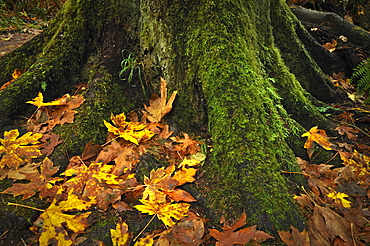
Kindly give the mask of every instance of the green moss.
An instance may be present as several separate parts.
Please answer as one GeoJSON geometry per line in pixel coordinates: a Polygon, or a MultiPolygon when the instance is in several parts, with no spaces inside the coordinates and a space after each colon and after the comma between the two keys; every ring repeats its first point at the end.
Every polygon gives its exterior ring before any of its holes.
{"type": "MultiPolygon", "coordinates": [[[[284,68],[281,62],[267,52],[261,53],[263,44],[273,50],[272,44],[272,36],[265,34],[266,41],[261,43],[261,37],[256,32],[256,27],[251,23],[256,23],[256,19],[261,17],[251,15],[252,6],[247,3],[243,4],[232,1],[228,1],[221,4],[208,2],[192,10],[196,15],[189,16],[188,30],[186,30],[187,50],[189,61],[187,76],[189,82],[199,81],[207,103],[209,126],[213,141],[212,159],[210,165],[205,167],[209,180],[216,180],[215,187],[208,196],[212,209],[219,213],[225,213],[230,217],[238,217],[243,210],[248,210],[249,223],[257,223],[271,230],[287,228],[293,223],[301,228],[302,218],[289,193],[286,185],[287,181],[280,173],[280,169],[298,170],[293,154],[285,141],[286,137],[293,132],[298,130],[298,125],[289,118],[280,101],[281,97],[275,88],[274,80],[283,80],[288,83],[287,77],[279,74],[269,79],[262,60],[269,55],[272,62],[280,62],[280,66],[284,68]]],[[[302,93],[299,88],[290,88],[289,93],[302,93]]]]}

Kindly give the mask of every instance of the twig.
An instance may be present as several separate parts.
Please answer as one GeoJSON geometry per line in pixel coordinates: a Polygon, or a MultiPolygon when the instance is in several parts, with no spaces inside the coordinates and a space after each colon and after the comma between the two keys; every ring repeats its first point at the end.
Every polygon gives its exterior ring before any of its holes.
{"type": "Polygon", "coordinates": [[[354,235],[354,232],[353,223],[351,223],[351,235],[353,243],[354,246],[357,246],[354,235]]]}
{"type": "Polygon", "coordinates": [[[0,239],[5,239],[6,238],[5,234],[9,232],[9,230],[6,230],[5,232],[0,235],[0,239]]]}
{"type": "Polygon", "coordinates": [[[327,164],[337,156],[339,152],[337,151],[334,156],[332,156],[325,164],[324,162],[325,166],[327,164]]]}

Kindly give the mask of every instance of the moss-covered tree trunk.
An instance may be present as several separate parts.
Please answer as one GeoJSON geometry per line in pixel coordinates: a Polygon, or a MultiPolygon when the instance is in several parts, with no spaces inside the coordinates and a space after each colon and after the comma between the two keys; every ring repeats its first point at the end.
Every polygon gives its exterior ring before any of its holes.
{"type": "Polygon", "coordinates": [[[65,167],[69,156],[80,154],[85,144],[91,141],[103,143],[106,131],[103,122],[112,113],[128,112],[141,107],[147,96],[156,91],[160,75],[167,80],[170,91],[179,90],[173,111],[166,119],[173,128],[198,135],[211,137],[213,147],[209,159],[203,168],[207,184],[200,188],[200,194],[205,197],[206,205],[213,215],[225,214],[230,217],[239,216],[245,209],[250,223],[257,224],[271,232],[293,226],[303,229],[304,221],[300,211],[292,199],[291,191],[300,179],[282,175],[281,170],[298,171],[295,156],[302,147],[299,137],[306,128],[316,125],[324,128],[327,123],[314,106],[320,104],[315,98],[328,101],[334,98],[333,88],[301,43],[297,34],[307,35],[283,1],[257,0],[238,1],[234,0],[220,1],[179,0],[173,1],[150,0],[132,1],[125,0],[115,1],[68,0],[63,10],[42,35],[0,60],[0,82],[4,83],[16,67],[26,71],[21,77],[0,93],[0,128],[7,129],[23,122],[21,116],[30,115],[33,109],[24,103],[35,97],[44,85],[46,100],[54,99],[66,93],[74,93],[76,84],[82,83],[87,85],[87,89],[82,92],[86,101],[79,110],[74,124],[61,127],[57,130],[65,141],[54,156],[54,162],[65,167]],[[121,80],[118,75],[121,69],[121,60],[130,57],[136,60],[131,81],[121,80]]]}

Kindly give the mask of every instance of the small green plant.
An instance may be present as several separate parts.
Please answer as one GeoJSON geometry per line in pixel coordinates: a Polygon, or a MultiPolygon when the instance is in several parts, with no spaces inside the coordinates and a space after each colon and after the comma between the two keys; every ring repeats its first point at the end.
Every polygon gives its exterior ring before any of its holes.
{"type": "MultiPolygon", "coordinates": [[[[357,85],[358,90],[367,94],[369,94],[370,90],[370,58],[369,57],[365,62],[361,63],[355,68],[351,78],[351,81],[354,81],[357,85]]],[[[368,102],[369,100],[370,99],[365,100],[368,102]]]]}
{"type": "Polygon", "coordinates": [[[136,85],[132,84],[133,77],[135,73],[136,72],[138,76],[142,89],[144,97],[147,98],[147,96],[145,86],[142,77],[141,67],[142,65],[138,60],[136,56],[131,52],[129,50],[129,54],[126,58],[124,55],[125,51],[128,51],[126,50],[122,50],[122,55],[123,59],[121,63],[121,68],[122,68],[119,74],[119,78],[123,80],[127,80],[127,81],[131,86],[135,87],[136,85]]]}

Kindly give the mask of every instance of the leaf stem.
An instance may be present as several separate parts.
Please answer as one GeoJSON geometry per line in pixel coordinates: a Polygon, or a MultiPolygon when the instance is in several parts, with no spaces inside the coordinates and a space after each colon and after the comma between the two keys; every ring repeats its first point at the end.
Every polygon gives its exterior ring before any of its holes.
{"type": "Polygon", "coordinates": [[[34,207],[29,206],[15,203],[8,202],[7,205],[10,205],[19,206],[35,210],[43,212],[45,212],[45,210],[36,208],[34,207]]]}
{"type": "Polygon", "coordinates": [[[150,220],[146,225],[139,233],[134,239],[133,242],[135,242],[145,230],[153,220],[155,218],[156,214],[154,214],[150,220]]]}

